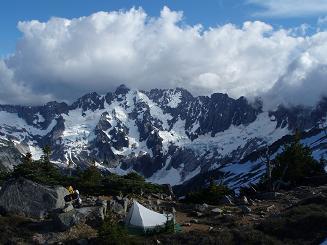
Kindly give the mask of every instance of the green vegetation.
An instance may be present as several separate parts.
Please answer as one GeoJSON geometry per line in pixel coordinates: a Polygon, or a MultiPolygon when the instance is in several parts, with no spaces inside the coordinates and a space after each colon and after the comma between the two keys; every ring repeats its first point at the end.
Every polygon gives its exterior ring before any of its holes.
{"type": "Polygon", "coordinates": [[[284,151],[276,156],[274,163],[274,167],[272,171],[272,177],[278,186],[278,181],[285,182],[293,186],[300,184],[304,178],[317,175],[324,173],[323,165],[312,157],[312,152],[310,148],[305,146],[300,143],[300,137],[296,134],[294,141],[290,144],[285,146],[284,151]]]}
{"type": "Polygon", "coordinates": [[[124,176],[125,179],[136,181],[144,182],[145,180],[145,178],[144,177],[140,175],[135,172],[131,172],[124,176]]]}
{"type": "Polygon", "coordinates": [[[84,193],[90,193],[88,194],[98,195],[105,194],[104,189],[102,183],[103,179],[103,175],[102,174],[96,167],[92,165],[84,171],[78,173],[78,175],[70,178],[74,180],[75,184],[71,184],[77,187],[78,189],[84,193]]]}
{"type": "Polygon", "coordinates": [[[103,223],[99,229],[98,233],[101,244],[107,244],[124,245],[133,244],[131,239],[128,235],[127,231],[121,225],[117,224],[117,222],[114,218],[112,214],[108,214],[103,223]]]}
{"type": "Polygon", "coordinates": [[[325,166],[325,161],[322,157],[319,162],[313,158],[311,149],[300,142],[300,134],[296,133],[293,140],[290,144],[285,144],[283,151],[276,156],[274,160],[271,160],[271,172],[268,176],[267,173],[262,179],[260,183],[256,186],[258,190],[267,190],[267,186],[269,191],[276,190],[295,187],[300,185],[304,183],[305,178],[310,177],[317,176],[325,174],[324,168],[325,166]]]}
{"type": "Polygon", "coordinates": [[[34,233],[33,231],[29,230],[28,226],[31,222],[27,219],[23,217],[19,216],[0,216],[0,244],[31,244],[33,243],[32,239],[31,239],[34,233]]]}
{"type": "Polygon", "coordinates": [[[10,176],[10,173],[4,170],[1,170],[0,168],[0,185],[2,185],[5,180],[10,176]]]}
{"type": "Polygon", "coordinates": [[[175,225],[174,220],[167,220],[166,225],[165,223],[165,228],[164,228],[166,233],[174,233],[175,231],[175,225]]]}
{"type": "Polygon", "coordinates": [[[287,211],[283,213],[278,217],[272,217],[261,223],[257,228],[268,235],[273,236],[288,243],[299,244],[303,244],[310,243],[311,245],[314,240],[314,244],[319,244],[322,240],[326,238],[327,230],[327,201],[324,196],[320,197],[318,196],[307,200],[301,205],[296,206],[287,211]]]}
{"type": "Polygon", "coordinates": [[[72,186],[78,189],[84,194],[97,195],[116,195],[121,194],[125,195],[130,194],[151,193],[162,193],[166,191],[162,186],[146,182],[145,178],[134,172],[130,173],[124,176],[120,176],[116,174],[108,173],[103,173],[93,164],[88,168],[83,171],[79,170],[74,174],[63,174],[54,164],[49,161],[51,152],[50,147],[45,147],[43,150],[44,154],[39,161],[33,161],[31,153],[27,153],[22,160],[22,164],[15,166],[14,171],[10,174],[0,172],[0,182],[6,178],[11,177],[17,178],[21,176],[39,183],[49,185],[55,185],[72,186]]]}
{"type": "Polygon", "coordinates": [[[103,183],[105,189],[110,191],[112,195],[117,195],[121,193],[124,195],[129,194],[139,194],[143,193],[147,194],[154,193],[161,193],[165,192],[164,188],[161,186],[156,184],[152,184],[145,181],[143,177],[135,173],[131,174],[129,174],[124,176],[120,176],[115,174],[110,174],[104,178],[103,183]]]}
{"type": "Polygon", "coordinates": [[[12,172],[11,177],[24,177],[39,183],[50,185],[57,185],[62,182],[63,178],[59,171],[49,160],[51,152],[50,147],[43,147],[43,154],[40,161],[33,161],[32,154],[28,152],[22,159],[23,163],[14,167],[14,171],[12,172]]]}
{"type": "Polygon", "coordinates": [[[213,180],[212,179],[208,187],[195,192],[192,192],[188,194],[185,200],[186,202],[195,203],[205,203],[214,205],[219,203],[220,199],[225,195],[229,195],[232,192],[227,186],[215,184],[213,180]]]}
{"type": "Polygon", "coordinates": [[[225,245],[254,244],[278,245],[283,243],[277,240],[250,226],[247,227],[232,228],[224,227],[219,231],[211,232],[207,232],[195,231],[179,233],[173,235],[165,236],[160,236],[158,240],[160,240],[162,244],[208,244],[225,245]]]}
{"type": "Polygon", "coordinates": [[[45,145],[42,149],[43,150],[43,154],[41,158],[43,162],[48,163],[50,162],[50,158],[51,154],[52,151],[50,146],[49,145],[45,145]]]}
{"type": "Polygon", "coordinates": [[[24,177],[31,180],[36,182],[39,183],[50,185],[59,185],[63,183],[62,181],[64,178],[53,164],[49,162],[35,161],[31,162],[33,163],[25,164],[21,164],[14,167],[14,170],[10,177],[24,177]]]}
{"type": "Polygon", "coordinates": [[[179,233],[167,236],[161,236],[159,240],[164,244],[222,244],[220,245],[229,244],[289,244],[294,245],[301,244],[305,245],[314,244],[319,244],[326,239],[327,229],[327,201],[326,196],[322,194],[314,197],[302,200],[302,202],[282,212],[278,215],[274,215],[265,219],[258,224],[238,225],[236,220],[231,220],[226,223],[221,230],[209,232],[202,232],[198,231],[186,233],[179,233]]]}

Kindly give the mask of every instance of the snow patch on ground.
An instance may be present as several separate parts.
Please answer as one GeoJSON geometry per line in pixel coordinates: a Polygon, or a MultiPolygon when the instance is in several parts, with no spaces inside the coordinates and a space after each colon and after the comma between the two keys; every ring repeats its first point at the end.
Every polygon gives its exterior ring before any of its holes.
{"type": "Polygon", "coordinates": [[[182,169],[176,169],[172,167],[169,169],[162,168],[151,176],[151,177],[147,179],[151,182],[159,184],[166,184],[177,185],[181,183],[181,177],[180,173],[182,169]]]}

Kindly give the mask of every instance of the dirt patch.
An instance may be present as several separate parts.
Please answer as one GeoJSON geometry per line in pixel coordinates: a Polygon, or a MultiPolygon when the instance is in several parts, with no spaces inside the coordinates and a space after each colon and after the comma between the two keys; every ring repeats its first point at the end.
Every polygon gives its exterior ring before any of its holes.
{"type": "Polygon", "coordinates": [[[201,219],[198,219],[191,216],[187,213],[186,213],[178,211],[176,213],[176,222],[182,226],[182,232],[199,231],[209,231],[210,226],[206,224],[200,223],[192,223],[191,222],[192,219],[196,219],[200,222],[201,222],[201,219]],[[191,226],[186,226],[182,224],[186,224],[189,223],[190,225],[191,226]]]}

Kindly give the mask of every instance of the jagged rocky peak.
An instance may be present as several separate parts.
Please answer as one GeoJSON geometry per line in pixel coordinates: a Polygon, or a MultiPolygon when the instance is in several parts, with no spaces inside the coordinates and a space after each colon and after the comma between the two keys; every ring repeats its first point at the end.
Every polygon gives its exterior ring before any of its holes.
{"type": "Polygon", "coordinates": [[[71,109],[82,108],[84,112],[85,111],[90,110],[94,111],[98,109],[103,109],[104,107],[104,97],[95,92],[93,92],[91,93],[85,94],[85,95],[81,97],[75,102],[71,105],[71,109]]]}
{"type": "Polygon", "coordinates": [[[68,109],[68,105],[64,102],[51,101],[47,103],[44,105],[44,109],[45,108],[56,110],[66,110],[68,109]]]}
{"type": "Polygon", "coordinates": [[[0,105],[0,111],[4,111],[10,113],[15,113],[18,117],[23,119],[28,125],[41,129],[46,129],[51,123],[53,119],[57,118],[57,116],[63,113],[68,113],[70,107],[64,102],[59,103],[55,101],[53,101],[41,106],[30,106],[8,105],[0,105]]]}
{"type": "Polygon", "coordinates": [[[117,95],[125,95],[131,90],[124,84],[122,84],[116,88],[115,93],[117,95]]]}
{"type": "Polygon", "coordinates": [[[106,131],[112,127],[112,126],[109,121],[109,116],[108,112],[105,112],[101,114],[99,121],[95,129],[96,131],[100,130],[102,131],[106,131]]]}
{"type": "Polygon", "coordinates": [[[283,105],[278,106],[277,110],[269,112],[269,115],[273,117],[277,122],[277,127],[282,127],[282,128],[286,127],[292,131],[298,130],[302,131],[306,129],[315,127],[319,127],[319,125],[323,123],[324,119],[327,115],[327,98],[322,98],[322,100],[314,107],[305,106],[301,105],[295,106],[291,106],[287,107],[283,105]]]}
{"type": "Polygon", "coordinates": [[[188,112],[181,117],[186,118],[186,129],[191,130],[195,123],[198,123],[198,128],[192,133],[190,133],[190,137],[194,138],[198,135],[209,133],[214,136],[219,132],[221,132],[227,129],[232,125],[238,126],[242,124],[243,125],[247,125],[252,122],[256,120],[257,116],[261,111],[261,108],[255,108],[243,97],[236,100],[230,97],[226,94],[218,93],[214,93],[210,97],[204,96],[200,96],[184,109],[188,112]]]}
{"type": "Polygon", "coordinates": [[[173,89],[153,89],[149,91],[141,91],[144,93],[152,100],[157,103],[166,108],[176,108],[180,106],[182,102],[183,103],[192,101],[194,98],[191,93],[186,90],[182,88],[177,88],[173,89]]]}

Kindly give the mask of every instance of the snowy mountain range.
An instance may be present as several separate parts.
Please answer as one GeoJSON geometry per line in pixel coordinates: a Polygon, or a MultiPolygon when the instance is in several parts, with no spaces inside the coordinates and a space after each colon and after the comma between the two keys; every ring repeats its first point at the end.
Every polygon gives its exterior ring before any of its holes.
{"type": "Polygon", "coordinates": [[[161,90],[155,89],[148,91],[134,90],[121,85],[115,91],[102,95],[91,93],[85,95],[72,104],[50,102],[42,106],[0,105],[0,164],[2,168],[12,169],[15,164],[19,164],[21,155],[31,151],[34,159],[38,159],[42,153],[42,146],[50,145],[52,149],[52,161],[62,167],[72,166],[84,168],[95,161],[97,167],[121,174],[136,170],[150,181],[158,183],[169,183],[173,185],[187,184],[211,173],[219,172],[222,180],[230,186],[236,188],[247,183],[257,181],[264,172],[264,165],[259,159],[260,152],[269,144],[276,154],[280,150],[283,143],[287,142],[296,129],[303,131],[303,142],[313,148],[314,156],[318,159],[325,154],[327,147],[325,128],[327,108],[327,99],[322,99],[320,103],[314,107],[306,107],[300,106],[289,108],[281,106],[273,111],[265,111],[260,100],[251,103],[245,98],[234,99],[225,94],[215,93],[210,96],[194,96],[182,88],[161,90]]]}

